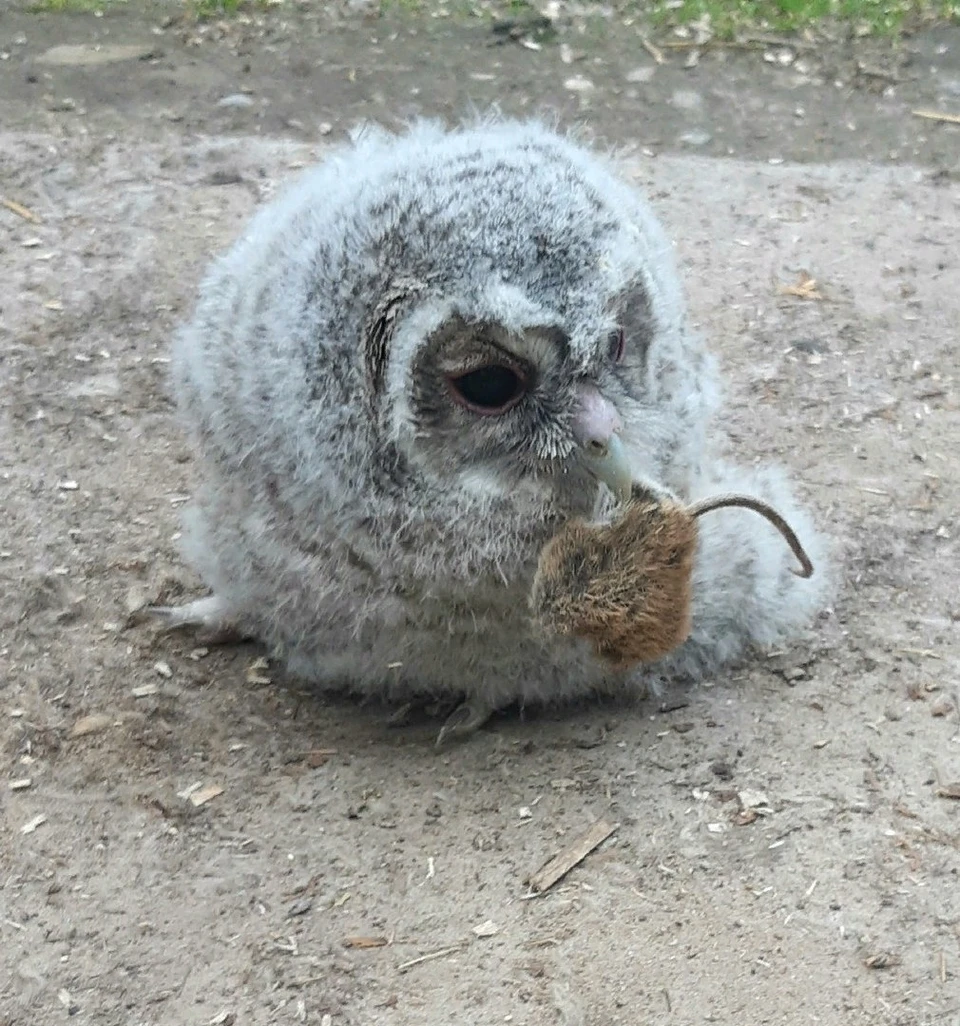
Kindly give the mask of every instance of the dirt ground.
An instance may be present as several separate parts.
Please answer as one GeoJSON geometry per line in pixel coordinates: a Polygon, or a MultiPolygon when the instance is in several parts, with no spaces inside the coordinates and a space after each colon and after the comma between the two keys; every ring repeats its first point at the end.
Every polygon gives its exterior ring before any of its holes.
{"type": "Polygon", "coordinates": [[[0,746],[0,1023],[192,1024],[563,1024],[955,1026],[960,1022],[960,527],[960,418],[957,341],[960,318],[960,128],[910,117],[913,107],[960,107],[960,32],[916,38],[897,59],[898,81],[836,80],[862,58],[847,44],[810,56],[809,75],[749,52],[709,54],[693,69],[672,53],[664,66],[616,35],[579,43],[588,53],[571,71],[557,53],[477,43],[479,27],[398,22],[394,52],[383,23],[351,19],[214,26],[201,34],[153,9],[96,19],[0,15],[0,196],[27,209],[0,208],[0,746]],[[436,752],[434,723],[388,727],[384,710],[310,695],[260,662],[255,645],[205,649],[189,636],[162,635],[128,614],[144,602],[197,588],[177,553],[178,511],[191,490],[191,462],[165,391],[170,331],[190,311],[198,273],[263,198],[357,117],[451,111],[498,96],[512,109],[552,108],[628,148],[628,166],[676,238],[695,317],[721,356],[728,379],[728,427],[743,457],[786,461],[835,544],[836,601],[804,639],[660,703],[502,716],[469,742],[436,752]],[[600,817],[617,826],[610,838],[545,895],[525,901],[527,876],[600,817]],[[151,57],[77,65],[78,53],[49,57],[52,46],[95,42],[139,45],[151,57]],[[807,273],[819,299],[782,293],[807,273]],[[626,79],[640,65],[653,69],[640,85],[626,79]],[[589,73],[593,90],[562,84],[589,73]]]}

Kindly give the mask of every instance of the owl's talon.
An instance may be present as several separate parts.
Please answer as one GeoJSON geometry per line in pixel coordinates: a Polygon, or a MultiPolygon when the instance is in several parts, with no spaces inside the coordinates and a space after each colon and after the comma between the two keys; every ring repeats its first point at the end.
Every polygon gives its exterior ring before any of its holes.
{"type": "Polygon", "coordinates": [[[407,725],[410,719],[410,714],[413,708],[413,703],[406,702],[389,714],[386,720],[386,725],[390,728],[394,728],[403,727],[407,725]]]}
{"type": "Polygon", "coordinates": [[[161,630],[170,631],[186,628],[201,628],[208,632],[202,638],[208,645],[228,644],[243,641],[246,637],[239,629],[228,622],[225,617],[226,610],[224,602],[215,594],[186,603],[181,606],[147,606],[143,611],[161,621],[161,630]]]}
{"type": "Polygon", "coordinates": [[[488,721],[495,711],[490,705],[475,698],[459,705],[447,718],[438,735],[435,747],[440,748],[448,738],[464,738],[473,734],[488,721]]]}

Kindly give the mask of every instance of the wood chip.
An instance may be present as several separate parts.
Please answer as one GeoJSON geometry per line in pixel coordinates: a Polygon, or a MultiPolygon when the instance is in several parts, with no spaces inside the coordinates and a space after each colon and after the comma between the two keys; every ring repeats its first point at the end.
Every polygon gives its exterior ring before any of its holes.
{"type": "Polygon", "coordinates": [[[326,764],[331,756],[337,754],[337,749],[315,749],[305,753],[304,760],[307,766],[312,769],[319,768],[326,764]]]}
{"type": "Polygon", "coordinates": [[[483,938],[494,936],[500,932],[500,928],[491,920],[487,920],[472,928],[472,932],[478,937],[483,938]]]}
{"type": "Polygon", "coordinates": [[[541,894],[551,887],[582,861],[617,829],[617,825],[601,819],[573,841],[561,852],[548,862],[529,878],[528,884],[533,894],[541,894]]]}
{"type": "Polygon", "coordinates": [[[0,202],[1,205],[20,217],[32,223],[39,223],[39,218],[31,210],[21,204],[9,199],[3,198],[0,202]]]}
{"type": "Polygon", "coordinates": [[[20,832],[23,834],[29,834],[33,832],[41,825],[47,821],[47,818],[45,814],[38,814],[31,819],[20,828],[20,832]]]}
{"type": "Polygon", "coordinates": [[[217,785],[208,785],[192,791],[189,795],[189,800],[196,808],[203,805],[224,792],[224,787],[217,785]]]}
{"type": "Polygon", "coordinates": [[[346,948],[367,949],[377,948],[385,946],[389,943],[388,938],[383,936],[361,936],[349,936],[344,939],[343,943],[346,948]]]}
{"type": "Polygon", "coordinates": [[[247,683],[255,685],[268,685],[272,683],[272,678],[262,672],[269,669],[269,663],[266,658],[260,657],[253,662],[246,670],[246,679],[247,683]]]}
{"type": "Polygon", "coordinates": [[[166,679],[172,678],[173,672],[168,663],[164,661],[159,661],[154,664],[153,668],[158,674],[166,679]]]}
{"type": "Polygon", "coordinates": [[[32,778],[20,778],[9,781],[8,786],[11,791],[20,791],[28,789],[32,786],[32,778]]]}
{"type": "Polygon", "coordinates": [[[133,697],[140,698],[149,697],[158,694],[160,690],[160,686],[154,683],[150,683],[132,688],[131,693],[133,697]]]}
{"type": "Polygon", "coordinates": [[[821,292],[817,288],[817,281],[804,271],[800,273],[797,284],[793,285],[780,285],[779,290],[780,294],[794,297],[802,299],[817,300],[821,300],[824,298],[821,292]]]}
{"type": "Polygon", "coordinates": [[[103,714],[91,714],[77,719],[70,732],[70,738],[77,738],[101,732],[110,727],[114,721],[113,717],[103,714]]]}
{"type": "Polygon", "coordinates": [[[888,952],[878,952],[864,959],[864,965],[870,969],[881,969],[890,968],[899,965],[901,961],[898,955],[888,952]]]}

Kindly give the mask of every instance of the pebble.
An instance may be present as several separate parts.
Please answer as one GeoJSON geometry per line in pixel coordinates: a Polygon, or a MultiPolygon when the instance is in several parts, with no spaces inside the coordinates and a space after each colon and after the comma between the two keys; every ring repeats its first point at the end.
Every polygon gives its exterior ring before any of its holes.
{"type": "Polygon", "coordinates": [[[589,79],[579,75],[568,78],[564,82],[564,87],[568,90],[575,92],[583,93],[591,91],[595,88],[595,84],[589,79]]]}
{"type": "Polygon", "coordinates": [[[687,110],[695,110],[700,108],[703,102],[701,94],[692,90],[676,90],[672,95],[670,101],[672,105],[680,109],[687,110]]]}
{"type": "Polygon", "coordinates": [[[241,93],[235,93],[222,97],[217,103],[217,107],[228,108],[245,108],[253,106],[254,100],[248,95],[241,93]]]}
{"type": "Polygon", "coordinates": [[[627,83],[640,84],[650,82],[655,74],[655,68],[651,65],[647,66],[641,66],[634,69],[627,73],[626,78],[627,83]]]}
{"type": "Polygon", "coordinates": [[[698,147],[706,145],[712,141],[712,135],[706,131],[700,130],[693,130],[679,135],[679,141],[684,144],[690,146],[698,147]]]}

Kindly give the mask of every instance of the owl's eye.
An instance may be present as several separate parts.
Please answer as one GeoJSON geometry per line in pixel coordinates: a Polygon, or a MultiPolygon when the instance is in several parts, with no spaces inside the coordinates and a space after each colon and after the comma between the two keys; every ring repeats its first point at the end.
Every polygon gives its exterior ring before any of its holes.
{"type": "Polygon", "coordinates": [[[449,382],[453,396],[460,404],[476,413],[487,415],[501,414],[513,407],[525,394],[528,386],[526,378],[513,368],[502,364],[490,364],[462,375],[450,377],[449,382]]]}
{"type": "Polygon", "coordinates": [[[622,361],[625,350],[625,333],[623,327],[618,327],[609,334],[608,339],[608,351],[611,361],[618,364],[622,361]]]}

